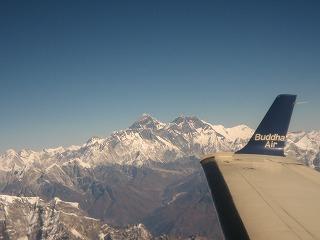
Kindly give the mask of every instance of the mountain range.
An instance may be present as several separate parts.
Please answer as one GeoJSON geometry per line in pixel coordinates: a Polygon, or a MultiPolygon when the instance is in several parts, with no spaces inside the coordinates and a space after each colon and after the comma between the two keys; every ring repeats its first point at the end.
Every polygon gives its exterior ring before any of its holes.
{"type": "MultiPolygon", "coordinates": [[[[137,229],[145,234],[145,238],[140,237],[135,239],[151,239],[152,235],[156,237],[186,238],[196,236],[211,239],[222,239],[222,235],[205,179],[199,163],[200,156],[219,151],[235,151],[244,146],[254,132],[250,127],[243,125],[228,128],[221,125],[214,125],[194,117],[179,117],[168,123],[163,123],[149,115],[145,114],[127,129],[115,132],[105,138],[93,137],[80,146],[61,147],[39,151],[27,150],[16,151],[11,149],[0,155],[0,203],[3,207],[2,236],[11,239],[12,229],[4,226],[14,226],[14,217],[8,217],[8,210],[13,203],[20,202],[19,207],[12,207],[9,215],[22,220],[26,227],[20,229],[36,229],[34,230],[21,230],[21,239],[51,239],[45,236],[53,236],[44,223],[51,220],[47,215],[61,205],[76,209],[71,213],[84,219],[74,231],[71,223],[64,223],[61,213],[54,224],[62,230],[59,234],[80,239],[116,239],[131,239],[125,233],[130,232],[132,236],[139,234],[131,229],[137,229]],[[88,224],[88,219],[93,219],[94,233],[84,232],[80,229],[88,224]],[[118,238],[112,238],[106,229],[118,234],[118,238]],[[34,214],[29,213],[32,208],[36,209],[34,214]],[[29,236],[39,236],[41,232],[41,238],[33,238],[29,236]],[[59,198],[59,205],[55,204],[59,198]]],[[[320,165],[320,131],[307,131],[290,132],[287,136],[286,154],[293,156],[308,166],[318,169],[320,165]]]]}

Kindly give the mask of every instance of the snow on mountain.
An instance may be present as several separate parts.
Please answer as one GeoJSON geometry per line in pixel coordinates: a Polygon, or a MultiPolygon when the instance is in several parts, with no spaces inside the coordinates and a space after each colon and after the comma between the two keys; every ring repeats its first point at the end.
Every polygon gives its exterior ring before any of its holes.
{"type": "MultiPolygon", "coordinates": [[[[86,143],[81,146],[72,146],[68,148],[61,147],[50,149],[44,149],[38,152],[30,150],[21,150],[19,153],[11,149],[0,155],[0,170],[5,171],[19,170],[33,166],[44,168],[51,168],[58,172],[58,166],[75,163],[85,168],[89,168],[93,166],[107,164],[135,165],[139,166],[146,164],[150,161],[167,162],[173,161],[182,157],[193,155],[200,157],[205,154],[220,151],[234,151],[239,149],[244,146],[253,133],[252,129],[245,125],[240,125],[228,128],[221,125],[214,125],[201,120],[196,117],[181,116],[168,123],[163,123],[149,115],[145,114],[142,117],[132,124],[129,128],[115,132],[106,138],[94,137],[90,138],[86,143]]],[[[317,159],[320,147],[320,131],[315,131],[307,132],[302,131],[298,132],[293,132],[288,134],[288,143],[286,149],[287,153],[294,155],[299,159],[307,164],[314,166],[313,162],[317,159]]]]}
{"type": "Polygon", "coordinates": [[[249,139],[253,134],[255,132],[252,129],[247,126],[242,124],[231,128],[226,128],[226,130],[229,136],[232,140],[240,139],[245,140],[249,139]]]}
{"type": "Polygon", "coordinates": [[[157,130],[162,128],[166,125],[165,124],[159,121],[151,116],[147,114],[143,114],[141,118],[137,121],[132,124],[129,128],[132,129],[140,129],[138,128],[148,129],[157,130]]]}
{"type": "MultiPolygon", "coordinates": [[[[147,226],[154,233],[175,233],[180,227],[193,223],[194,209],[189,206],[194,201],[195,206],[199,206],[199,201],[204,205],[195,212],[207,211],[207,206],[212,206],[211,201],[203,201],[203,193],[208,194],[204,178],[200,177],[203,173],[197,159],[206,154],[219,151],[236,151],[245,145],[253,133],[252,129],[245,125],[226,127],[209,123],[194,117],[181,116],[168,123],[163,123],[145,114],[127,129],[114,132],[106,138],[93,137],[81,146],[61,147],[35,151],[28,149],[17,151],[10,149],[0,155],[0,185],[3,194],[40,197],[19,197],[0,195],[0,202],[0,238],[15,239],[28,237],[33,239],[153,239],[143,225],[134,225],[127,228],[115,228],[102,224],[96,217],[111,224],[116,223],[120,226],[136,223],[138,219],[154,219],[155,226],[147,226]],[[171,206],[184,203],[184,209],[179,205],[179,211],[171,206]],[[189,176],[198,176],[197,170],[201,173],[198,178],[189,176]],[[206,188],[200,192],[201,185],[206,188]],[[178,215],[181,220],[176,221],[178,215]],[[168,230],[169,225],[174,227],[168,230]],[[61,201],[57,196],[66,201],[61,201]],[[198,198],[194,198],[197,193],[198,198]]],[[[301,131],[288,133],[287,137],[286,154],[295,156],[302,162],[318,169],[320,165],[320,131],[301,131]]],[[[189,233],[203,233],[200,227],[208,223],[212,228],[213,216],[210,223],[207,217],[189,233]]],[[[217,231],[213,229],[210,236],[216,236],[217,231]]]]}
{"type": "Polygon", "coordinates": [[[319,167],[319,163],[320,157],[319,159],[320,151],[320,131],[316,131],[315,130],[308,132],[302,131],[289,133],[287,137],[288,141],[285,149],[287,153],[287,154],[291,154],[298,158],[300,161],[312,167],[319,167]]]}
{"type": "Polygon", "coordinates": [[[48,202],[43,200],[38,197],[21,197],[5,195],[0,195],[0,239],[45,239],[49,240],[68,239],[79,239],[83,240],[94,239],[127,240],[127,239],[138,240],[149,240],[154,239],[142,224],[133,225],[125,228],[115,228],[108,225],[97,219],[86,216],[85,212],[79,208],[78,203],[62,201],[57,197],[48,202]]]}

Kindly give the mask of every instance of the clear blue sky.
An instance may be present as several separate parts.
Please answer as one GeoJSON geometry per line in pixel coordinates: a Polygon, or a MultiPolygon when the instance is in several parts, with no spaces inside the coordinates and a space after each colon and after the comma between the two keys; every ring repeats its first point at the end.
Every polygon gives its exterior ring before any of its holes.
{"type": "Polygon", "coordinates": [[[51,0],[27,1],[1,0],[0,6],[0,149],[40,148],[83,143],[92,135],[106,136],[115,130],[126,128],[143,113],[148,113],[163,121],[170,121],[180,114],[195,115],[210,122],[230,126],[241,123],[256,127],[276,95],[280,93],[297,93],[300,101],[309,101],[296,107],[291,129],[320,129],[320,1],[269,1],[233,1],[229,0],[193,1],[138,1],[67,1],[51,0]]]}

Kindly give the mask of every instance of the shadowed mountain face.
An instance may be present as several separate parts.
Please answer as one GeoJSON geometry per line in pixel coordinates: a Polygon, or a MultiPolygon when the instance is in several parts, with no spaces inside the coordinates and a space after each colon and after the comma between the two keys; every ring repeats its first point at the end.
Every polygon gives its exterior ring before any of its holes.
{"type": "MultiPolygon", "coordinates": [[[[221,233],[205,178],[200,167],[199,158],[203,154],[219,151],[235,151],[242,147],[251,136],[253,131],[245,125],[241,125],[231,128],[226,128],[220,125],[213,125],[200,120],[195,117],[179,117],[169,124],[163,123],[145,114],[144,116],[127,129],[114,133],[108,138],[92,138],[83,145],[66,148],[47,149],[37,152],[30,150],[23,150],[19,152],[10,149],[0,156],[0,190],[2,194],[18,196],[37,196],[48,202],[57,197],[64,201],[75,202],[79,203],[79,209],[88,216],[110,225],[123,227],[129,224],[143,223],[156,236],[163,234],[186,237],[193,235],[202,236],[211,239],[221,239],[221,233]]],[[[319,162],[319,153],[320,131],[298,132],[288,134],[288,143],[286,149],[288,154],[295,155],[302,161],[309,165],[317,167],[319,162]]]]}
{"type": "Polygon", "coordinates": [[[208,191],[205,179],[203,174],[199,172],[195,172],[195,173],[183,179],[183,180],[168,186],[164,194],[165,198],[165,204],[153,212],[144,220],[144,224],[156,235],[165,232],[169,234],[177,236],[194,235],[206,236],[212,239],[221,239],[221,234],[215,209],[212,203],[211,196],[208,191]]]}
{"type": "Polygon", "coordinates": [[[44,201],[38,197],[19,197],[4,195],[0,195],[0,233],[1,239],[49,239],[53,240],[70,239],[105,239],[111,240],[128,239],[155,240],[150,233],[142,224],[132,225],[125,228],[114,228],[97,219],[86,216],[85,212],[79,208],[78,203],[69,202],[65,202],[55,198],[48,202],[44,201]]]}
{"type": "Polygon", "coordinates": [[[52,169],[49,174],[43,172],[33,171],[28,174],[17,174],[10,177],[10,181],[2,182],[3,188],[2,193],[19,196],[37,196],[48,201],[56,197],[68,202],[78,202],[80,208],[90,216],[110,225],[123,227],[130,224],[144,223],[151,232],[156,236],[164,234],[187,237],[193,235],[205,236],[211,238],[221,236],[210,195],[197,158],[188,158],[169,164],[156,163],[143,167],[112,165],[114,166],[99,166],[85,170],[77,165],[70,165],[60,168],[52,169]],[[64,184],[61,180],[62,179],[69,184],[64,184]],[[197,224],[193,224],[196,219],[197,224]]]}

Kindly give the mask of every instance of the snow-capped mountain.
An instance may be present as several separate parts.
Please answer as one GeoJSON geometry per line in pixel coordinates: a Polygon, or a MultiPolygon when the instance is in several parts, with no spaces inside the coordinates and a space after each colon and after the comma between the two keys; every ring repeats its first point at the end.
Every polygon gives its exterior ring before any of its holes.
{"type": "Polygon", "coordinates": [[[59,198],[55,198],[47,203],[38,197],[20,197],[4,195],[0,195],[0,235],[1,239],[35,239],[52,240],[67,239],[82,240],[97,239],[123,240],[127,239],[138,240],[149,240],[154,239],[142,224],[129,226],[126,228],[114,228],[106,224],[103,224],[100,220],[89,217],[80,209],[78,203],[61,201],[59,198]]]}
{"type": "Polygon", "coordinates": [[[314,131],[307,132],[303,131],[295,132],[288,133],[287,138],[287,142],[285,150],[288,155],[293,155],[299,159],[301,161],[307,165],[318,168],[320,165],[319,166],[320,155],[319,157],[320,149],[320,131],[312,130],[314,131]]]}
{"type": "MultiPolygon", "coordinates": [[[[210,153],[220,151],[234,151],[239,149],[246,143],[253,133],[252,129],[245,125],[239,125],[234,127],[228,128],[221,125],[214,125],[201,120],[195,117],[179,117],[168,123],[163,123],[148,115],[144,114],[141,118],[132,124],[129,128],[115,132],[106,138],[93,137],[81,146],[72,146],[68,148],[61,147],[53,149],[45,149],[39,152],[28,150],[23,150],[16,152],[11,149],[0,155],[1,170],[6,171],[10,171],[14,169],[20,170],[31,166],[35,166],[45,168],[75,163],[85,168],[89,168],[93,166],[108,164],[114,164],[142,166],[150,161],[163,162],[170,162],[183,157],[194,155],[198,157],[210,153]]],[[[316,131],[306,132],[302,131],[288,134],[288,142],[286,151],[311,166],[314,166],[314,162],[319,152],[320,140],[320,131],[316,131]]]]}
{"type": "MultiPolygon", "coordinates": [[[[64,233],[72,239],[75,235],[90,236],[89,239],[99,239],[77,226],[65,222],[65,212],[73,214],[67,214],[73,222],[70,216],[79,216],[80,225],[94,226],[94,234],[105,234],[108,228],[108,235],[103,235],[105,239],[127,239],[139,232],[148,235],[148,231],[133,226],[142,226],[137,224],[144,223],[154,236],[166,234],[185,238],[193,234],[210,239],[222,239],[221,232],[204,176],[199,163],[199,156],[218,151],[235,151],[244,146],[254,131],[244,124],[229,128],[219,125],[210,124],[195,117],[178,117],[169,123],[165,123],[145,114],[127,129],[112,133],[108,138],[93,137],[81,146],[62,147],[40,151],[26,150],[17,151],[10,149],[0,155],[0,194],[12,195],[8,197],[0,197],[0,207],[5,224],[0,226],[0,237],[6,237],[7,231],[1,231],[3,227],[21,228],[21,234],[49,233],[57,239],[64,233]],[[16,216],[12,219],[22,219],[19,227],[9,216],[16,216]],[[39,230],[39,225],[48,224],[45,231],[39,230]],[[62,201],[76,202],[80,205],[62,202],[62,201]],[[54,228],[58,223],[58,230],[53,234],[54,228]],[[124,228],[129,224],[136,224],[129,228],[124,228]],[[61,203],[55,197],[60,197],[61,203]],[[13,196],[23,196],[27,198],[13,196]],[[110,226],[120,226],[116,228],[110,226]]],[[[303,162],[313,167],[320,167],[320,131],[303,132],[289,132],[286,153],[295,156],[303,162]]]]}

